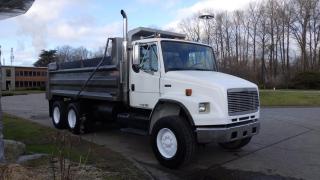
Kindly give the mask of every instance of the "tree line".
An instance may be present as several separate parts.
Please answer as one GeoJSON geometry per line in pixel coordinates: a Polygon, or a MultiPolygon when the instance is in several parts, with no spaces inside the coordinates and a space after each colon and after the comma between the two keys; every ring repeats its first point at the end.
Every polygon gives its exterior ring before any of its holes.
{"type": "Polygon", "coordinates": [[[62,63],[63,62],[69,62],[73,61],[82,60],[99,57],[102,57],[103,53],[103,49],[101,47],[98,51],[94,52],[91,51],[82,46],[76,48],[68,45],[63,45],[65,46],[59,46],[54,49],[50,50],[42,50],[37,61],[33,64],[36,67],[47,67],[48,64],[54,62],[62,63]]]}
{"type": "Polygon", "coordinates": [[[264,0],[250,3],[245,9],[228,12],[216,12],[212,10],[205,10],[183,20],[179,23],[179,29],[186,34],[189,40],[209,43],[213,48],[221,71],[237,75],[255,82],[264,87],[288,87],[291,79],[299,72],[319,72],[320,66],[320,48],[319,44],[320,34],[320,0],[264,0]],[[210,14],[215,15],[213,19],[202,20],[198,17],[202,14],[210,14]]]}

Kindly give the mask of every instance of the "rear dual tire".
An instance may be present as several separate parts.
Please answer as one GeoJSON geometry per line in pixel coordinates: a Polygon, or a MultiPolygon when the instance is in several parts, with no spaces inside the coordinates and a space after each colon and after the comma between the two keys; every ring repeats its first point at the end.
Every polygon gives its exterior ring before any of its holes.
{"type": "Polygon", "coordinates": [[[52,105],[52,122],[54,126],[58,129],[63,129],[67,128],[66,119],[66,106],[64,102],[62,101],[55,101],[52,105]]]}
{"type": "Polygon", "coordinates": [[[81,108],[79,103],[74,102],[70,103],[67,105],[65,102],[61,101],[55,101],[52,106],[52,121],[54,125],[57,129],[63,129],[67,128],[74,134],[81,134],[91,132],[93,128],[93,124],[90,118],[89,113],[82,113],[80,108],[81,108]]]}
{"type": "Polygon", "coordinates": [[[67,122],[70,131],[74,134],[82,134],[91,132],[93,128],[93,124],[92,119],[90,119],[89,113],[82,113],[81,108],[79,103],[71,103],[68,105],[67,116],[67,122]]]}

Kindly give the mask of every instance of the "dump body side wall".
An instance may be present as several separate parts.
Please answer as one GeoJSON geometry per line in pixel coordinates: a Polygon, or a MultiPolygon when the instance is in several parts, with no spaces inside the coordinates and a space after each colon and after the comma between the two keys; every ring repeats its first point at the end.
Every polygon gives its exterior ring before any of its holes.
{"type": "MultiPolygon", "coordinates": [[[[99,100],[116,101],[121,101],[121,88],[119,80],[120,74],[119,76],[120,71],[118,69],[115,65],[107,65],[99,68],[82,92],[80,94],[79,98],[95,99],[99,100]]],[[[79,92],[80,91],[92,72],[94,71],[95,67],[91,67],[89,68],[82,68],[59,70],[53,71],[49,71],[48,87],[47,94],[49,101],[53,96],[57,96],[71,98],[76,98],[79,92]]]]}

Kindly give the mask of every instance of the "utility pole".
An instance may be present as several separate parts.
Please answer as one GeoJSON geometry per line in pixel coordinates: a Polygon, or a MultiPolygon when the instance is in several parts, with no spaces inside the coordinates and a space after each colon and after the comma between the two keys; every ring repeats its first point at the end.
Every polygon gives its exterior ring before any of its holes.
{"type": "Polygon", "coordinates": [[[10,59],[11,65],[12,67],[14,59],[13,48],[11,48],[11,49],[11,54],[10,59]]]}

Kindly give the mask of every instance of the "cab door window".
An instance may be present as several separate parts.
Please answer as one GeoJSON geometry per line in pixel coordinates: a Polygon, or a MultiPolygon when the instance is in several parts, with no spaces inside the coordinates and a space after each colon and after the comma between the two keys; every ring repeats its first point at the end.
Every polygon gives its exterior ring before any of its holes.
{"type": "Polygon", "coordinates": [[[158,61],[157,46],[154,44],[148,45],[141,45],[140,48],[140,65],[139,65],[141,70],[148,72],[157,72],[158,70],[158,61]]]}

